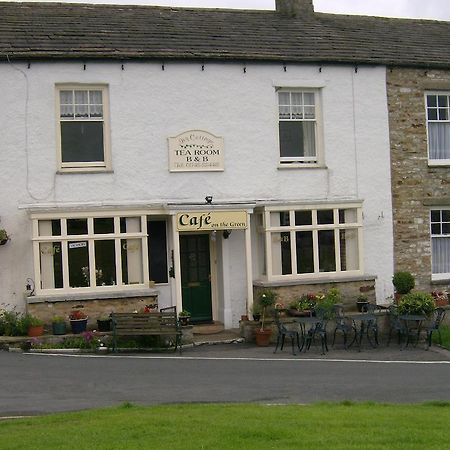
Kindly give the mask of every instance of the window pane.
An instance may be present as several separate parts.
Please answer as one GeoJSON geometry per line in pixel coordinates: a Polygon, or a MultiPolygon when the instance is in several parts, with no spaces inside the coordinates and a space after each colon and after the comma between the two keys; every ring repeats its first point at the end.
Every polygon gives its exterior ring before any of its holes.
{"type": "Polygon", "coordinates": [[[297,264],[297,273],[301,274],[304,273],[314,273],[313,243],[312,232],[310,231],[302,231],[300,232],[296,232],[296,242],[297,264]]]}
{"type": "Polygon", "coordinates": [[[442,226],[442,233],[443,235],[447,235],[450,234],[450,224],[448,223],[443,223],[442,226]]]}
{"type": "Polygon", "coordinates": [[[88,250],[88,241],[80,241],[78,242],[68,242],[69,282],[70,287],[85,287],[90,286],[89,257],[88,250]]]}
{"type": "Polygon", "coordinates": [[[290,105],[290,96],[289,92],[279,92],[278,96],[279,100],[279,105],[290,105]]]}
{"type": "Polygon", "coordinates": [[[313,93],[309,93],[305,92],[304,95],[304,104],[310,106],[314,106],[315,104],[315,94],[313,93]]]}
{"type": "Polygon", "coordinates": [[[445,222],[450,222],[450,210],[442,210],[442,221],[445,222]]]}
{"type": "Polygon", "coordinates": [[[139,217],[121,217],[120,220],[120,232],[123,233],[140,233],[141,231],[141,218],[139,217]]]}
{"type": "Polygon", "coordinates": [[[85,118],[89,117],[88,109],[88,105],[76,105],[75,108],[75,117],[78,118],[85,118]]]}
{"type": "Polygon", "coordinates": [[[112,218],[94,218],[94,233],[97,234],[107,234],[114,233],[114,219],[112,218]]]}
{"type": "Polygon", "coordinates": [[[41,288],[48,289],[63,288],[62,258],[61,242],[48,242],[39,244],[40,264],[41,288]]]}
{"type": "Polygon", "coordinates": [[[284,232],[282,233],[272,233],[272,270],[274,275],[281,275],[292,274],[291,252],[290,247],[290,232],[284,232]]]}
{"type": "Polygon", "coordinates": [[[79,235],[88,234],[88,230],[87,219],[83,218],[79,218],[81,219],[67,219],[67,234],[70,235],[79,235]]]}
{"type": "Polygon", "coordinates": [[[336,271],[335,252],[334,230],[319,230],[318,233],[319,257],[319,272],[332,272],[336,271]]]}
{"type": "Polygon", "coordinates": [[[432,238],[432,270],[433,274],[450,274],[450,238],[432,238]]]}
{"type": "Polygon", "coordinates": [[[438,114],[437,109],[431,108],[429,108],[428,111],[428,120],[437,120],[438,118],[438,114]]]}
{"type": "Polygon", "coordinates": [[[443,107],[449,106],[448,105],[448,97],[444,95],[439,95],[438,98],[438,106],[443,107]]]}
{"type": "Polygon", "coordinates": [[[141,239],[122,239],[121,242],[122,270],[122,278],[123,284],[143,284],[142,245],[141,239]]]}
{"type": "Polygon", "coordinates": [[[431,221],[434,222],[440,222],[441,218],[441,211],[439,210],[432,210],[431,213],[431,221]]]}
{"type": "Polygon", "coordinates": [[[317,213],[317,223],[320,224],[332,224],[334,223],[334,219],[333,210],[318,210],[317,213]]]}
{"type": "Polygon", "coordinates": [[[342,271],[359,270],[359,260],[358,237],[358,232],[354,228],[349,230],[339,230],[340,246],[341,268],[342,271]]]}
{"type": "Polygon", "coordinates": [[[436,235],[441,234],[441,226],[438,222],[437,224],[432,224],[431,227],[431,232],[436,235]]]}
{"type": "Polygon", "coordinates": [[[78,105],[83,105],[81,104],[87,105],[88,103],[88,91],[76,90],[75,93],[75,104],[78,105]]]}
{"type": "Polygon", "coordinates": [[[436,107],[437,105],[437,97],[434,95],[427,95],[427,106],[432,107],[436,107]]]}
{"type": "Polygon", "coordinates": [[[339,212],[339,223],[343,224],[346,223],[357,223],[358,219],[357,218],[357,211],[356,207],[351,209],[340,209],[339,212]]]}
{"type": "Polygon", "coordinates": [[[290,224],[289,211],[282,211],[278,212],[271,212],[270,215],[270,227],[289,226],[290,224]]]}
{"type": "Polygon", "coordinates": [[[94,122],[84,121],[82,122],[61,122],[61,136],[62,162],[100,162],[104,161],[103,137],[103,122],[94,122]]]}
{"type": "Polygon", "coordinates": [[[148,243],[149,274],[149,279],[154,281],[157,283],[168,283],[167,252],[166,229],[166,221],[147,221],[148,243]]]}
{"type": "Polygon", "coordinates": [[[438,110],[438,114],[439,120],[448,120],[448,110],[446,109],[441,108],[438,110]]]}
{"type": "Polygon", "coordinates": [[[292,92],[291,95],[291,103],[292,105],[301,106],[303,105],[303,96],[301,92],[292,92]]]}
{"type": "Polygon", "coordinates": [[[60,236],[61,234],[61,223],[59,219],[55,220],[39,220],[38,223],[38,232],[39,236],[60,236]]]}
{"type": "Polygon", "coordinates": [[[114,285],[117,284],[116,277],[115,252],[115,240],[98,240],[94,242],[95,250],[96,276],[96,286],[114,285]]]}
{"type": "Polygon", "coordinates": [[[298,226],[307,225],[311,225],[312,223],[312,212],[308,210],[303,211],[302,210],[298,211],[295,211],[295,225],[298,226]]]}

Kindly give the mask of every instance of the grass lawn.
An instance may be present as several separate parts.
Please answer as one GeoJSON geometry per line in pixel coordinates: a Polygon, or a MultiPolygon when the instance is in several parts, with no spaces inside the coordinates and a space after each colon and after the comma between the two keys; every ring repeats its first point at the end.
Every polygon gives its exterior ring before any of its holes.
{"type": "MultiPolygon", "coordinates": [[[[442,341],[442,346],[450,350],[450,326],[448,325],[441,325],[440,329],[441,333],[442,341]]],[[[439,341],[437,332],[433,332],[432,340],[434,343],[438,343],[439,341]]]]}
{"type": "Polygon", "coordinates": [[[115,408],[0,421],[0,446],[1,450],[18,449],[184,449],[359,449],[422,449],[450,449],[450,406],[449,402],[411,405],[400,405],[344,402],[340,403],[321,403],[310,405],[213,404],[187,404],[144,407],[127,404],[115,408]]]}

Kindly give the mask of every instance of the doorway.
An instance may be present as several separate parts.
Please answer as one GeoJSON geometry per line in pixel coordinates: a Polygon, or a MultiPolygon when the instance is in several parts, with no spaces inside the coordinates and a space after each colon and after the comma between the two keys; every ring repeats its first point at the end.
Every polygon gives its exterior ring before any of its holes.
{"type": "Polygon", "coordinates": [[[191,321],[194,323],[203,323],[212,322],[211,272],[210,255],[209,234],[182,234],[180,238],[181,283],[182,287],[182,299],[183,309],[191,312],[191,321]]]}

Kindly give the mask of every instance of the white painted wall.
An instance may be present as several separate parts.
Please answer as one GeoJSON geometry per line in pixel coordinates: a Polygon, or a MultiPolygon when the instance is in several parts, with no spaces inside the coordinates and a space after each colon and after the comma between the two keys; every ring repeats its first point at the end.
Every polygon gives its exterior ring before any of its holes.
{"type": "MultiPolygon", "coordinates": [[[[0,248],[0,302],[23,306],[22,294],[27,277],[33,277],[30,223],[24,210],[18,205],[96,202],[177,201],[203,201],[205,195],[213,195],[214,200],[294,200],[299,201],[359,199],[364,200],[365,273],[378,275],[377,292],[379,300],[391,292],[390,282],[393,268],[392,231],[387,104],[384,67],[364,67],[355,72],[353,67],[323,66],[321,73],[315,65],[288,66],[285,73],[281,64],[247,64],[246,74],[241,64],[207,63],[203,72],[199,63],[166,63],[164,72],[159,63],[125,63],[123,71],[120,63],[88,63],[84,71],[82,63],[61,63],[32,63],[30,68],[20,63],[0,65],[0,78],[2,85],[2,114],[0,122],[0,151],[1,183],[0,226],[11,233],[12,241],[0,248]],[[55,83],[103,83],[109,84],[113,173],[93,174],[56,174],[55,83]],[[277,99],[274,85],[306,87],[323,86],[322,103],[326,169],[278,170],[277,99]],[[225,172],[169,173],[167,139],[189,129],[203,129],[225,139],[225,172]]],[[[232,297],[242,295],[239,289],[232,297]]]]}

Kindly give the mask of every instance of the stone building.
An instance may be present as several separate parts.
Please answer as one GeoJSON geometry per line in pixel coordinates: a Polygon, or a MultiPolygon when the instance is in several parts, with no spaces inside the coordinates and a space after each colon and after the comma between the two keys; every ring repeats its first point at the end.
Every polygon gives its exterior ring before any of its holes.
{"type": "MultiPolygon", "coordinates": [[[[314,13],[312,0],[278,0],[276,11],[258,11],[128,6],[0,2],[0,75],[4,113],[0,120],[0,155],[2,202],[0,206],[0,227],[7,230],[11,238],[0,250],[0,304],[33,311],[48,320],[54,313],[66,314],[72,306],[82,304],[91,318],[112,310],[135,310],[156,299],[160,307],[173,305],[191,311],[195,321],[219,321],[232,328],[251,309],[255,290],[265,287],[277,289],[286,302],[302,293],[339,287],[349,304],[363,291],[382,304],[392,292],[395,247],[401,265],[406,264],[393,233],[387,80],[390,98],[401,97],[409,87],[399,86],[397,96],[395,77],[403,73],[450,67],[448,23],[314,13]],[[31,296],[23,294],[27,284],[35,288],[31,296]]],[[[431,242],[426,233],[427,219],[422,213],[413,219],[407,231],[422,237],[414,242],[426,267],[431,242]]],[[[438,182],[433,200],[445,198],[445,185],[438,182]]],[[[394,113],[391,122],[394,156],[396,130],[394,113]]],[[[393,178],[398,181],[397,166],[393,158],[393,178]]],[[[423,135],[397,138],[424,140],[423,135]]],[[[397,216],[397,225],[411,218],[397,216]]],[[[408,146],[408,151],[419,151],[417,146],[408,146]]],[[[442,172],[442,167],[424,168],[442,172]]]]}

